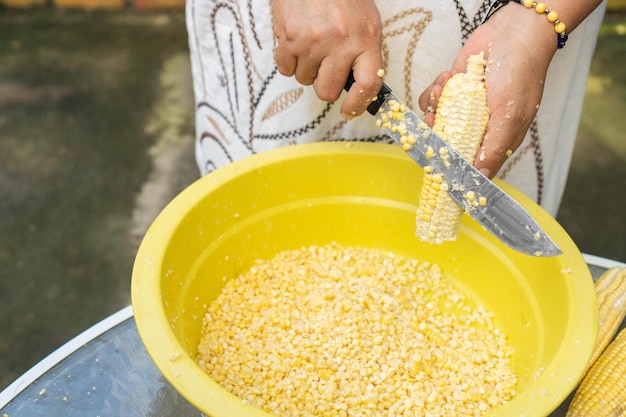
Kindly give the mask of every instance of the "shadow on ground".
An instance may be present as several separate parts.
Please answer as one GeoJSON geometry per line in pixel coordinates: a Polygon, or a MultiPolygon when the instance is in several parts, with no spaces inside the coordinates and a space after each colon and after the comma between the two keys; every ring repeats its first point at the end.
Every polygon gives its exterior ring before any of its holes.
{"type": "Polygon", "coordinates": [[[183,13],[169,14],[61,13],[47,10],[40,12],[0,12],[0,335],[0,389],[57,347],[96,322],[129,304],[130,272],[140,236],[165,203],[197,177],[193,153],[193,105],[183,13]]]}

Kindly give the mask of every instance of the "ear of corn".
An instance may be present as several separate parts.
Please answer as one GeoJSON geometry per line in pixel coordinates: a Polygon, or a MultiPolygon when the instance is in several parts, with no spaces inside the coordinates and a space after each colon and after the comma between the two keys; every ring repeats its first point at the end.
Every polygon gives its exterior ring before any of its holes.
{"type": "Polygon", "coordinates": [[[565,417],[607,417],[612,416],[616,417],[625,415],[626,411],[626,330],[624,328],[592,365],[575,394],[569,407],[565,417]]]}
{"type": "Polygon", "coordinates": [[[599,417],[612,416],[616,417],[626,415],[626,329],[622,330],[616,338],[612,341],[626,315],[626,266],[615,266],[607,271],[597,280],[595,285],[598,301],[598,308],[599,328],[595,346],[582,382],[578,388],[569,406],[566,417],[599,417]]]}
{"type": "MultiPolygon", "coordinates": [[[[450,78],[445,84],[437,106],[433,130],[438,134],[458,153],[469,161],[473,161],[484,135],[489,118],[484,77],[486,61],[482,52],[469,58],[466,73],[459,73],[450,78]]],[[[462,207],[452,200],[447,191],[449,186],[442,177],[427,167],[424,172],[416,219],[416,233],[421,240],[439,244],[447,240],[455,240],[463,211],[462,207]]],[[[468,197],[468,204],[479,204],[477,200],[468,197]]]]}
{"type": "Polygon", "coordinates": [[[598,303],[598,333],[594,350],[589,362],[588,369],[598,358],[613,338],[618,330],[620,325],[626,316],[626,266],[615,266],[607,271],[597,280],[595,285],[598,303]]]}

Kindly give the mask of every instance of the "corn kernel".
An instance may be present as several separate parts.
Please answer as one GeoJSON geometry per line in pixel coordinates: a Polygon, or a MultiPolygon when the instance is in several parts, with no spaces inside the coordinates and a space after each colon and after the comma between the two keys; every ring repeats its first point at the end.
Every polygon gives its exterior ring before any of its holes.
{"type": "MultiPolygon", "coordinates": [[[[484,81],[484,77],[486,62],[482,53],[469,57],[467,65],[467,72],[456,74],[446,82],[437,106],[433,130],[445,140],[449,146],[467,160],[474,160],[485,131],[489,116],[486,100],[486,89],[484,81]]],[[[416,234],[424,241],[438,244],[444,241],[456,239],[463,210],[445,191],[449,188],[447,184],[441,190],[436,210],[427,222],[422,221],[421,211],[423,207],[421,200],[421,192],[416,219],[416,234]],[[437,224],[436,234],[433,238],[432,230],[429,226],[430,221],[437,224]]],[[[446,166],[450,166],[448,147],[441,147],[438,152],[446,166]]],[[[481,200],[476,201],[476,196],[471,194],[467,196],[469,207],[479,205],[481,200]]],[[[423,183],[421,188],[433,186],[423,183]]]]}
{"type": "Polygon", "coordinates": [[[437,266],[370,249],[333,245],[314,246],[279,253],[269,261],[257,261],[249,271],[228,281],[217,299],[209,306],[203,322],[203,332],[198,348],[198,364],[218,383],[246,403],[283,417],[324,416],[452,415],[475,416],[506,403],[515,393],[516,378],[508,366],[512,349],[507,346],[505,336],[494,327],[491,314],[482,308],[472,308],[464,304],[464,296],[448,282],[437,266]],[[216,349],[222,343],[223,350],[216,349]]]}

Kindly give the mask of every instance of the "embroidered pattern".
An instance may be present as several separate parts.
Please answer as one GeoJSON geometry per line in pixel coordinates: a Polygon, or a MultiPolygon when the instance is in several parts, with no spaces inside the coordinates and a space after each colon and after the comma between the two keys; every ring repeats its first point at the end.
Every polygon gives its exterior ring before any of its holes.
{"type": "MultiPolygon", "coordinates": [[[[361,124],[340,119],[332,103],[316,103],[311,99],[312,89],[285,82],[285,77],[279,77],[272,59],[274,46],[271,31],[271,22],[267,22],[271,0],[189,0],[190,43],[194,54],[197,109],[197,149],[205,163],[201,168],[204,174],[236,159],[278,146],[282,146],[314,140],[329,141],[358,140],[390,143],[391,139],[374,129],[362,130],[361,124]]],[[[396,62],[401,61],[401,75],[404,100],[415,107],[420,91],[414,91],[415,79],[431,75],[415,72],[417,61],[427,48],[419,43],[435,18],[433,11],[407,2],[406,6],[395,6],[399,11],[383,20],[383,35],[382,52],[385,65],[390,61],[391,53],[404,55],[393,57],[396,62]]],[[[449,2],[450,10],[456,10],[460,33],[459,44],[463,44],[483,20],[490,6],[491,0],[482,0],[470,17],[463,0],[439,0],[449,2]]],[[[531,142],[528,146],[534,156],[539,201],[541,201],[543,185],[543,160],[536,120],[530,128],[531,142]]],[[[516,159],[510,161],[500,175],[505,177],[528,151],[524,148],[516,153],[516,159]]]]}
{"type": "Polygon", "coordinates": [[[482,2],[477,12],[473,17],[471,21],[468,17],[465,10],[461,4],[460,0],[454,0],[456,10],[458,14],[462,38],[462,44],[464,44],[471,34],[482,22],[490,7],[491,1],[489,0],[482,2]]]}
{"type": "Polygon", "coordinates": [[[272,103],[265,113],[263,115],[261,119],[263,120],[267,120],[289,108],[289,107],[299,99],[303,92],[303,88],[296,88],[288,91],[282,94],[275,100],[272,103]]]}
{"type": "Polygon", "coordinates": [[[506,180],[513,170],[518,167],[525,156],[526,156],[532,151],[535,170],[534,170],[536,178],[536,193],[534,200],[539,204],[541,204],[543,200],[543,192],[545,185],[545,179],[542,148],[536,119],[535,117],[529,129],[530,142],[524,146],[520,147],[515,153],[513,157],[504,168],[500,171],[498,176],[503,179],[506,180]]]}
{"type": "Polygon", "coordinates": [[[410,33],[410,36],[404,59],[404,82],[405,94],[404,101],[407,103],[413,103],[412,90],[412,70],[414,59],[416,52],[417,44],[428,24],[432,19],[432,12],[421,8],[412,8],[398,14],[383,22],[383,32],[384,36],[382,49],[384,62],[389,62],[389,43],[394,42],[394,38],[406,33],[410,33]]]}

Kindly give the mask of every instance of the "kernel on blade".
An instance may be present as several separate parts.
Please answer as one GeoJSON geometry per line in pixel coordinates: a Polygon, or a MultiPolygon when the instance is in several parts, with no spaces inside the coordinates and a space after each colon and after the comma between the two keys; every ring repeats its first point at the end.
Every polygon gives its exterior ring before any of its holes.
{"type": "MultiPolygon", "coordinates": [[[[458,153],[465,159],[470,161],[474,159],[484,135],[489,118],[484,77],[486,62],[482,53],[471,56],[468,61],[467,72],[454,75],[445,85],[438,103],[433,129],[438,134],[458,153]]],[[[456,239],[463,210],[461,206],[457,204],[447,192],[441,189],[436,190],[436,206],[432,207],[433,196],[426,199],[424,196],[432,194],[432,183],[431,174],[425,172],[422,185],[416,219],[416,233],[421,240],[439,244],[445,241],[456,239]]],[[[467,195],[467,207],[486,204],[486,199],[472,192],[467,195]]]]}
{"type": "MultiPolygon", "coordinates": [[[[490,233],[509,247],[527,255],[545,257],[557,256],[563,253],[556,244],[524,207],[480,172],[466,159],[453,149],[416,114],[407,107],[392,91],[384,82],[380,90],[366,110],[376,117],[376,125],[383,130],[387,130],[390,138],[404,149],[409,157],[422,167],[431,166],[448,181],[448,192],[453,200],[466,209],[467,213],[490,233]],[[407,127],[407,137],[402,144],[403,131],[392,132],[393,127],[401,124],[407,127]],[[475,190],[477,199],[470,205],[464,194],[470,190],[475,190]],[[401,117],[393,117],[392,106],[400,106],[401,117]],[[441,154],[442,147],[450,151],[445,155],[441,154]],[[428,147],[433,149],[428,154],[428,147]]],[[[351,72],[344,88],[348,91],[355,80],[351,72]]]]}

